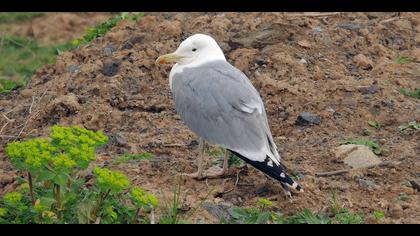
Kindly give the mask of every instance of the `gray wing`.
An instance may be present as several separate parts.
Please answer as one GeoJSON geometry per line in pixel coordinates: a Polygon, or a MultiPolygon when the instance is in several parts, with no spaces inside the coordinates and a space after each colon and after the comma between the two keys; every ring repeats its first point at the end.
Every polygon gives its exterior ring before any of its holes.
{"type": "Polygon", "coordinates": [[[245,75],[227,62],[223,61],[216,61],[208,63],[196,68],[186,68],[180,73],[175,74],[172,79],[172,90],[177,109],[182,119],[190,129],[203,138],[213,143],[218,144],[237,152],[251,160],[258,161],[264,161],[268,155],[274,162],[279,163],[280,159],[269,128],[263,102],[259,94],[245,75]]]}

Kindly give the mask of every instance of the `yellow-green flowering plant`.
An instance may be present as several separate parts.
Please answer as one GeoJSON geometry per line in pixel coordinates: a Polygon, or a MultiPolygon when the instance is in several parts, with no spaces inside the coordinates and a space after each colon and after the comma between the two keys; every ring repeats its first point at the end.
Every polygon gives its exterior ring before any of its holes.
{"type": "Polygon", "coordinates": [[[7,194],[0,198],[0,223],[140,223],[148,223],[148,219],[138,218],[143,217],[159,204],[157,199],[151,194],[138,187],[132,188],[130,181],[123,173],[99,167],[93,168],[94,185],[87,186],[85,178],[79,175],[80,170],[86,170],[91,162],[96,159],[95,152],[97,148],[107,143],[108,137],[101,132],[95,132],[74,126],[72,127],[52,126],[50,138],[37,138],[25,141],[8,143],[6,152],[12,163],[19,171],[27,174],[28,181],[23,183],[13,192],[7,194]]]}

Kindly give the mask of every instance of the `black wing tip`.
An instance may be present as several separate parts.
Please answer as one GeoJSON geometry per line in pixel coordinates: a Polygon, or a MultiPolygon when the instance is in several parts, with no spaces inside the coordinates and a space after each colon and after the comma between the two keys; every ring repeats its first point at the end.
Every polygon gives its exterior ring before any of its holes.
{"type": "Polygon", "coordinates": [[[282,166],[284,165],[277,165],[273,163],[270,165],[267,163],[271,160],[268,156],[264,162],[253,161],[243,156],[236,152],[235,151],[229,150],[230,151],[237,156],[254,167],[271,177],[277,180],[282,183],[283,183],[299,192],[304,192],[304,191],[301,185],[294,181],[291,177],[286,174],[284,169],[282,166]]]}

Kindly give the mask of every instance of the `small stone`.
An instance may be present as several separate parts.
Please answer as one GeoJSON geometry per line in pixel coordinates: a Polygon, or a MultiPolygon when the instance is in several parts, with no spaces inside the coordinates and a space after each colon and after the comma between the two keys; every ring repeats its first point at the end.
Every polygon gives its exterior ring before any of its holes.
{"type": "Polygon", "coordinates": [[[134,45],[141,42],[144,39],[145,35],[140,35],[138,36],[134,36],[127,41],[123,44],[122,49],[129,49],[133,48],[134,45]]]}
{"type": "Polygon", "coordinates": [[[72,73],[76,73],[80,72],[80,65],[72,64],[73,65],[69,65],[67,69],[68,71],[68,72],[72,73]]]}
{"type": "Polygon", "coordinates": [[[295,123],[295,124],[300,125],[310,125],[314,124],[318,125],[321,123],[321,119],[320,117],[309,112],[302,112],[298,117],[295,123]]]}
{"type": "Polygon", "coordinates": [[[115,141],[117,145],[123,147],[123,146],[127,146],[128,143],[126,138],[120,133],[117,133],[115,136],[115,141]]]}
{"type": "Polygon", "coordinates": [[[102,69],[102,73],[106,76],[113,76],[117,74],[118,74],[120,67],[120,62],[118,61],[111,61],[113,62],[105,63],[104,64],[102,69]]]}
{"type": "Polygon", "coordinates": [[[34,94],[33,90],[31,89],[25,89],[21,91],[20,95],[25,98],[28,98],[33,96],[34,94]]]}
{"type": "Polygon", "coordinates": [[[298,45],[304,48],[310,48],[311,46],[311,44],[306,40],[300,40],[302,41],[298,41],[298,45]]]}
{"type": "Polygon", "coordinates": [[[315,32],[319,32],[317,33],[323,32],[323,29],[320,27],[314,27],[313,30],[315,32]]]}
{"type": "Polygon", "coordinates": [[[378,189],[380,188],[379,185],[378,185],[372,181],[371,180],[359,179],[358,181],[359,185],[363,188],[370,189],[378,189]]]}
{"type": "Polygon", "coordinates": [[[337,159],[343,159],[344,157],[344,163],[356,169],[366,167],[372,165],[378,164],[382,162],[367,146],[363,145],[347,144],[349,145],[342,145],[337,148],[335,154],[337,159]]]}
{"type": "Polygon", "coordinates": [[[14,180],[14,178],[13,177],[9,175],[4,173],[5,174],[0,174],[0,187],[2,187],[2,188],[7,185],[13,182],[14,180]]]}
{"type": "Polygon", "coordinates": [[[219,197],[218,197],[214,199],[215,204],[219,204],[224,201],[223,200],[223,199],[219,197]]]}
{"type": "Polygon", "coordinates": [[[256,190],[256,194],[261,197],[267,196],[269,192],[269,190],[267,186],[263,186],[261,187],[256,190]]]}
{"type": "Polygon", "coordinates": [[[306,65],[309,63],[304,59],[303,58],[299,60],[299,63],[302,64],[306,65]]]}
{"type": "Polygon", "coordinates": [[[348,23],[342,23],[344,24],[339,24],[338,27],[349,30],[355,31],[360,29],[362,27],[358,24],[348,23]]]}
{"type": "Polygon", "coordinates": [[[104,50],[105,55],[109,56],[113,54],[112,53],[116,51],[117,49],[112,43],[108,43],[104,49],[104,50]]]}
{"type": "Polygon", "coordinates": [[[202,206],[205,210],[218,219],[224,219],[228,222],[231,222],[232,218],[231,213],[229,212],[230,208],[224,205],[219,205],[213,204],[209,202],[205,202],[202,206]]]}
{"type": "Polygon", "coordinates": [[[369,86],[362,86],[358,87],[358,90],[364,95],[369,94],[373,94],[377,93],[379,89],[378,88],[374,83],[373,85],[369,86]]]}
{"type": "Polygon", "coordinates": [[[412,187],[418,191],[420,192],[420,179],[416,180],[413,180],[409,181],[412,187]]]}
{"type": "Polygon", "coordinates": [[[355,61],[356,66],[360,68],[365,70],[369,70],[373,68],[373,64],[372,60],[368,58],[362,54],[357,54],[353,59],[354,63],[355,61]]]}
{"type": "Polygon", "coordinates": [[[391,217],[396,219],[400,219],[401,218],[403,213],[403,209],[402,209],[401,205],[394,205],[390,207],[389,212],[391,217]]]}

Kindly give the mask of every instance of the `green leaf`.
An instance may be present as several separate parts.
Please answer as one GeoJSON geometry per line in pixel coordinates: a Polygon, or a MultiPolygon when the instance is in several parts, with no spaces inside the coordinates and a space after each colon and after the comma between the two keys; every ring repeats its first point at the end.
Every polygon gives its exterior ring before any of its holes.
{"type": "Polygon", "coordinates": [[[38,176],[37,181],[44,181],[53,180],[55,178],[56,174],[50,171],[46,170],[45,171],[41,171],[38,176]]]}
{"type": "Polygon", "coordinates": [[[94,208],[95,204],[94,202],[90,201],[85,201],[87,202],[83,202],[78,205],[77,210],[78,223],[81,224],[87,224],[94,221],[96,219],[92,219],[91,214],[94,208]]]}
{"type": "Polygon", "coordinates": [[[48,207],[50,207],[54,204],[55,204],[56,201],[55,198],[49,197],[41,197],[40,199],[41,205],[48,207]]]}
{"type": "Polygon", "coordinates": [[[385,218],[385,213],[383,211],[377,210],[378,211],[374,211],[374,213],[373,213],[375,217],[377,220],[381,220],[385,218]]]}
{"type": "Polygon", "coordinates": [[[399,56],[396,60],[395,62],[398,64],[405,64],[417,61],[413,58],[412,58],[405,56],[399,56]]]}
{"type": "Polygon", "coordinates": [[[54,183],[58,184],[58,185],[62,186],[66,185],[69,179],[68,175],[64,174],[58,174],[54,179],[54,183]]]}

